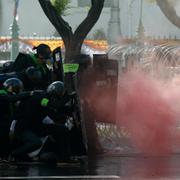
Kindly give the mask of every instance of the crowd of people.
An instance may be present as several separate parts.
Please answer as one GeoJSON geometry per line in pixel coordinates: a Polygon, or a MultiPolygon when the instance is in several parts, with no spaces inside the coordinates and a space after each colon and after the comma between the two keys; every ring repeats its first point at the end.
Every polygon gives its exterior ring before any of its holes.
{"type": "Polygon", "coordinates": [[[71,102],[75,96],[75,92],[70,94],[67,92],[63,82],[54,76],[53,71],[46,65],[53,62],[51,48],[45,44],[41,44],[38,46],[33,48],[34,52],[33,54],[29,54],[19,53],[15,61],[7,66],[5,68],[0,75],[0,129],[0,161],[2,163],[37,160],[51,162],[66,162],[70,161],[71,157],[77,155],[85,155],[86,151],[82,144],[83,143],[79,131],[82,131],[77,127],[72,113],[75,111],[75,107],[71,102]],[[75,147],[75,143],[76,141],[79,148],[75,147]]]}

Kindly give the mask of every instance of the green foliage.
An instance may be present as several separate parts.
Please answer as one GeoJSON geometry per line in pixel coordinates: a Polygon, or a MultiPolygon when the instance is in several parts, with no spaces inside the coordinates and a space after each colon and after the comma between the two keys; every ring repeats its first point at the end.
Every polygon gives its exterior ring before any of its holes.
{"type": "Polygon", "coordinates": [[[93,39],[96,40],[106,40],[106,38],[107,40],[106,35],[103,29],[99,29],[95,30],[95,32],[93,34],[93,39]]]}
{"type": "Polygon", "coordinates": [[[51,0],[52,5],[54,6],[59,14],[60,15],[66,15],[65,12],[66,10],[70,8],[69,5],[69,3],[72,1],[70,0],[51,0]]]}

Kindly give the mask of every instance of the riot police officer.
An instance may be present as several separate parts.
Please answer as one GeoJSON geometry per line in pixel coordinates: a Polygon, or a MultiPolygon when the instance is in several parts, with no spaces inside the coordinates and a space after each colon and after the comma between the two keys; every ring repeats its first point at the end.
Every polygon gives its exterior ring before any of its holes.
{"type": "Polygon", "coordinates": [[[14,149],[12,153],[15,158],[19,160],[27,159],[27,154],[41,147],[43,142],[39,139],[44,136],[51,135],[55,139],[56,143],[56,148],[54,149],[56,154],[60,160],[66,159],[69,155],[69,132],[68,134],[69,128],[65,123],[65,119],[62,118],[65,116],[61,115],[65,112],[65,108],[62,107],[66,104],[67,99],[63,98],[64,94],[64,83],[60,81],[55,81],[49,85],[47,89],[44,93],[32,96],[25,100],[20,103],[19,107],[19,111],[15,117],[17,121],[15,128],[15,132],[16,138],[22,144],[18,148],[14,149]],[[55,122],[50,124],[43,124],[43,119],[48,116],[55,122]]]}
{"type": "Polygon", "coordinates": [[[41,82],[43,81],[42,76],[42,75],[41,71],[37,68],[33,66],[31,66],[29,67],[22,72],[16,72],[6,73],[0,74],[0,88],[4,86],[3,85],[4,81],[10,78],[17,78],[21,80],[23,83],[25,92],[26,91],[30,91],[36,89],[41,89],[41,82]]]}
{"type": "Polygon", "coordinates": [[[9,130],[11,122],[13,118],[14,103],[23,97],[24,97],[25,93],[24,95],[19,95],[23,89],[23,85],[22,81],[16,78],[9,78],[11,79],[7,79],[3,84],[3,88],[0,91],[0,132],[0,157],[3,159],[7,159],[8,156],[10,151],[9,134],[9,130]]]}
{"type": "Polygon", "coordinates": [[[51,60],[52,56],[51,50],[49,46],[45,44],[41,44],[36,47],[33,48],[34,52],[34,54],[29,54],[19,53],[19,54],[15,60],[15,62],[11,65],[10,72],[21,72],[25,71],[28,67],[33,66],[40,70],[42,74],[42,81],[38,84],[40,84],[42,89],[44,89],[50,84],[51,80],[51,72],[48,67],[47,64],[48,60],[51,60]]]}

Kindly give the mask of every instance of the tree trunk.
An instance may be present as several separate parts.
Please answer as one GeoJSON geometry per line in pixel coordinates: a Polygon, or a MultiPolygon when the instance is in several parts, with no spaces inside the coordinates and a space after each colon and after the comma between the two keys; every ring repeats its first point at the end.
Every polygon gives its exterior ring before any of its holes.
{"type": "Polygon", "coordinates": [[[65,47],[65,61],[68,62],[72,62],[76,56],[77,57],[80,53],[81,55],[81,51],[82,43],[84,42],[79,42],[79,41],[74,39],[74,35],[71,40],[65,47]]]}
{"type": "Polygon", "coordinates": [[[164,14],[169,20],[170,22],[179,28],[180,28],[180,18],[177,14],[175,9],[171,3],[167,0],[156,0],[158,5],[159,6],[161,10],[164,14]]]}
{"type": "Polygon", "coordinates": [[[81,48],[84,40],[89,32],[95,24],[99,18],[103,8],[104,4],[104,0],[91,0],[91,7],[88,13],[86,18],[82,21],[73,34],[72,29],[71,27],[58,13],[55,8],[51,3],[50,0],[39,0],[39,2],[44,12],[52,24],[53,24],[57,31],[60,35],[61,36],[65,46],[65,62],[71,62],[74,58],[76,56],[80,54],[81,52],[81,48]]]}

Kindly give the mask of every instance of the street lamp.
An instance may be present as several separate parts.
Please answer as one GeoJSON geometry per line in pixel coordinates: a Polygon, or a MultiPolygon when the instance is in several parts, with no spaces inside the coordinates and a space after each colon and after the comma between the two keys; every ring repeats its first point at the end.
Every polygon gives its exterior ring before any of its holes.
{"type": "Polygon", "coordinates": [[[19,1],[20,0],[14,0],[15,3],[14,8],[13,23],[11,27],[11,36],[12,42],[11,46],[12,44],[11,51],[11,55],[10,59],[13,60],[15,60],[19,52],[19,43],[18,38],[19,40],[19,27],[17,21],[18,23],[18,16],[17,12],[19,1]]]}

